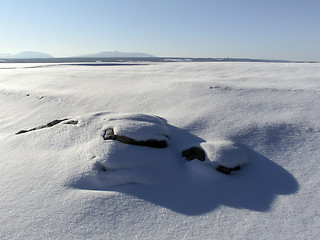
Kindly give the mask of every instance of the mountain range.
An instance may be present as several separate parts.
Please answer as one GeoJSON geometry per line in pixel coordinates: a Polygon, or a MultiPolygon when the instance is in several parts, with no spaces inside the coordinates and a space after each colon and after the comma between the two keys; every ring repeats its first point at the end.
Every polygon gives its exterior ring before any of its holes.
{"type": "MultiPolygon", "coordinates": [[[[78,56],[74,56],[71,58],[124,58],[128,57],[129,58],[133,58],[137,57],[138,58],[142,58],[155,57],[155,56],[148,54],[144,53],[128,52],[108,51],[104,51],[106,52],[102,52],[94,54],[90,54],[78,56]]],[[[13,55],[11,54],[6,54],[0,53],[0,58],[7,59],[21,59],[42,58],[54,58],[53,56],[45,53],[32,51],[26,51],[18,54],[13,55]]]]}
{"type": "Polygon", "coordinates": [[[11,54],[4,54],[0,53],[0,58],[10,58],[19,59],[36,58],[54,58],[53,56],[45,53],[32,51],[25,51],[18,54],[13,55],[11,54]]]}
{"type": "Polygon", "coordinates": [[[149,54],[143,53],[131,52],[127,52],[109,51],[106,51],[102,52],[94,54],[90,54],[86,55],[76,56],[78,58],[111,58],[113,57],[118,58],[127,57],[132,58],[137,57],[141,58],[146,57],[156,57],[154,56],[149,54]]]}

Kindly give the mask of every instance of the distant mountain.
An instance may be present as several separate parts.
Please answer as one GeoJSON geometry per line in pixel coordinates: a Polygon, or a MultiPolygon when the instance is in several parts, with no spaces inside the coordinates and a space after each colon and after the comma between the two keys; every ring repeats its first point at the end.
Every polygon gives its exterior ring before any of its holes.
{"type": "Polygon", "coordinates": [[[30,51],[26,51],[18,54],[13,55],[11,54],[4,54],[0,53],[0,58],[20,59],[24,59],[39,58],[54,58],[54,57],[48,54],[40,52],[30,51]]]}
{"type": "Polygon", "coordinates": [[[26,52],[22,52],[18,54],[12,56],[11,58],[52,58],[54,57],[50,55],[45,53],[40,52],[28,51],[24,51],[26,52]]]}
{"type": "Polygon", "coordinates": [[[136,58],[152,57],[156,57],[154,56],[149,54],[143,53],[135,53],[129,52],[131,53],[126,52],[110,51],[104,51],[106,52],[101,52],[96,54],[92,54],[77,56],[79,58],[131,58],[138,57],[136,58]]]}
{"type": "Polygon", "coordinates": [[[9,54],[0,53],[0,58],[9,58],[13,55],[9,54]]]}

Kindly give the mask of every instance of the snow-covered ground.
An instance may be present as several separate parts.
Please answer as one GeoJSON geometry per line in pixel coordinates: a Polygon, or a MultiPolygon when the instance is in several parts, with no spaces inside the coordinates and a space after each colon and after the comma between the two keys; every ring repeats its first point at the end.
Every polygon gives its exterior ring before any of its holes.
{"type": "Polygon", "coordinates": [[[180,63],[142,63],[138,65],[110,65],[18,64],[0,63],[0,239],[318,239],[320,235],[320,163],[320,63],[180,63]],[[140,141],[151,139],[168,142],[168,146],[164,148],[153,148],[146,146],[128,145],[116,140],[104,140],[105,131],[111,127],[117,135],[126,135],[140,141]],[[206,151],[206,161],[186,161],[181,152],[191,147],[200,147],[206,151]],[[215,168],[223,164],[227,166],[241,165],[241,169],[228,175],[218,172],[215,168]],[[54,125],[46,125],[54,120],[64,120],[54,125]],[[22,130],[33,130],[22,134],[15,134],[22,130]]]}

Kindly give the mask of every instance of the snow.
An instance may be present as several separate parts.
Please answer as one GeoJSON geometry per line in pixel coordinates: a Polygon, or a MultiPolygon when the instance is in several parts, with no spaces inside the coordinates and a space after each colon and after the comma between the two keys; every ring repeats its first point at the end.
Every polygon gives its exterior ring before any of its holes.
{"type": "Polygon", "coordinates": [[[167,136],[169,135],[169,130],[165,124],[164,120],[156,116],[153,117],[149,115],[137,114],[117,114],[119,116],[111,117],[107,120],[114,129],[116,135],[122,136],[126,136],[132,138],[136,140],[146,140],[150,139],[163,140],[167,140],[167,136]]]}
{"type": "Polygon", "coordinates": [[[0,64],[0,191],[0,239],[317,239],[320,233],[319,147],[320,123],[320,63],[253,63],[227,62],[205,63],[183,62],[153,63],[141,62],[141,65],[114,65],[106,66],[47,64],[0,64]],[[115,134],[128,136],[138,140],[158,139],[168,141],[168,148],[155,148],[125,144],[116,140],[104,140],[103,135],[107,128],[114,128],[115,134]],[[205,150],[207,159],[203,162],[198,160],[186,161],[180,153],[191,147],[199,147],[205,150]],[[17,135],[19,131],[38,127],[59,119],[69,119],[52,126],[17,135]],[[214,169],[221,164],[230,168],[240,164],[241,169],[226,175],[214,169]],[[65,124],[70,120],[76,120],[78,124],[65,124]]]}
{"type": "Polygon", "coordinates": [[[201,146],[205,151],[207,154],[207,156],[209,163],[215,167],[217,167],[221,165],[225,167],[231,168],[238,167],[236,166],[242,167],[248,164],[249,162],[249,157],[245,150],[245,149],[231,141],[219,141],[215,142],[206,142],[201,144],[201,146]]]}

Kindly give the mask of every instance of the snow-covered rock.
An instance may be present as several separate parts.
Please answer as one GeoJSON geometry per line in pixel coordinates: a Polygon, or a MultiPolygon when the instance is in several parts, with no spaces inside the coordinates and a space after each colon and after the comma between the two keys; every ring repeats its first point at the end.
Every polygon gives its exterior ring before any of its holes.
{"type": "Polygon", "coordinates": [[[201,147],[205,150],[207,157],[208,161],[215,167],[223,166],[229,168],[242,167],[248,164],[249,162],[249,157],[243,148],[242,148],[237,144],[231,141],[217,141],[213,142],[207,142],[201,143],[201,147]]]}

